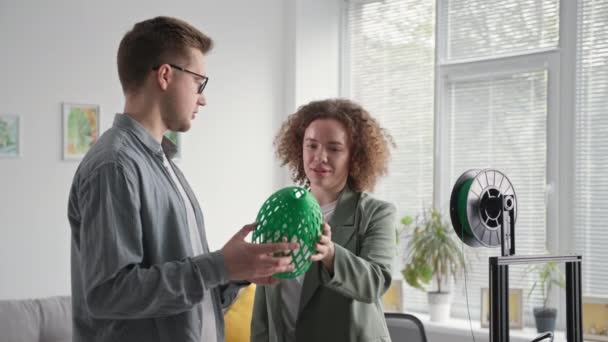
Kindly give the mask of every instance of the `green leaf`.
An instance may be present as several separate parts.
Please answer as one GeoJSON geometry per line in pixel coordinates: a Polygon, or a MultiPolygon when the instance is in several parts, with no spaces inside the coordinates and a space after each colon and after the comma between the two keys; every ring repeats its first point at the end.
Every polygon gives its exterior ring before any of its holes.
{"type": "Polygon", "coordinates": [[[409,224],[413,223],[413,218],[410,216],[406,216],[401,219],[401,224],[405,225],[406,226],[411,225],[409,224]]]}
{"type": "Polygon", "coordinates": [[[424,264],[419,270],[419,278],[425,283],[429,283],[431,280],[434,274],[434,270],[433,269],[429,264],[424,264]]]}
{"type": "Polygon", "coordinates": [[[424,291],[424,288],[419,284],[417,276],[416,270],[411,268],[407,268],[402,271],[402,274],[407,283],[411,286],[415,288],[417,288],[423,291],[424,291]]]}

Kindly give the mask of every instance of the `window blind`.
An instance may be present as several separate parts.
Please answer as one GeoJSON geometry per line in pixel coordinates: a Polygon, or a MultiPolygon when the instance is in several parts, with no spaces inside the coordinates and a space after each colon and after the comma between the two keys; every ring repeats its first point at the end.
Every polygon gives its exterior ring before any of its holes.
{"type": "Polygon", "coordinates": [[[585,0],[578,3],[578,23],[576,79],[575,169],[574,232],[576,253],[583,255],[583,294],[608,298],[608,219],[608,32],[605,27],[608,22],[608,2],[602,1],[585,0]]]}
{"type": "Polygon", "coordinates": [[[457,0],[455,1],[445,1],[446,5],[442,11],[440,19],[447,28],[447,60],[454,60],[476,58],[483,58],[520,53],[524,53],[529,51],[557,47],[559,32],[559,0],[457,0]]]}

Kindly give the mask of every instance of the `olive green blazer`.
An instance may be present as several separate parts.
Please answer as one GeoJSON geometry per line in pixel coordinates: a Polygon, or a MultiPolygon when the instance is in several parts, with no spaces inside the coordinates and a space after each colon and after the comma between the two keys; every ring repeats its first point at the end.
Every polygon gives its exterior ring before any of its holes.
{"type": "MultiPolygon", "coordinates": [[[[391,204],[375,199],[364,193],[357,193],[346,187],[340,196],[333,216],[329,222],[332,230],[332,239],[335,244],[334,273],[332,277],[320,261],[312,264],[304,279],[295,334],[297,342],[382,341],[391,341],[386,325],[381,299],[391,282],[391,266],[395,252],[396,208],[391,204]]],[[[281,301],[281,284],[274,286],[257,286],[251,328],[251,342],[285,342],[281,301]]]]}

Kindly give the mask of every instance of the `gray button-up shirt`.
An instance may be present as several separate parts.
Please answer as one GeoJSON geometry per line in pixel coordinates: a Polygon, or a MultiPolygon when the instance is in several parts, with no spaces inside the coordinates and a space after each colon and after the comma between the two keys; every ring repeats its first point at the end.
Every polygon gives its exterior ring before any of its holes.
{"type": "MultiPolygon", "coordinates": [[[[163,151],[172,157],[176,148],[166,137],[161,146],[139,123],[127,115],[117,114],[113,127],[103,134],[81,162],[74,177],[68,205],[68,216],[71,227],[71,262],[74,341],[135,341],[200,342],[201,324],[215,324],[219,341],[224,341],[224,327],[222,307],[227,307],[235,297],[239,287],[229,283],[223,256],[219,251],[193,256],[184,201],[163,164],[163,151]],[[203,317],[201,303],[205,289],[210,290],[216,319],[203,317]]],[[[204,249],[208,251],[201,209],[192,190],[179,170],[175,167],[175,172],[192,204],[204,249]]]]}

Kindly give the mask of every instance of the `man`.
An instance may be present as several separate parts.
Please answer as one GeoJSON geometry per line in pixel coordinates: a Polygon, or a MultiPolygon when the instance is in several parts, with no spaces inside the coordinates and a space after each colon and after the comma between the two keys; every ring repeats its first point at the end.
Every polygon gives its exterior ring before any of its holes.
{"type": "Polygon", "coordinates": [[[74,177],[69,199],[68,216],[71,227],[72,292],[74,341],[172,341],[224,341],[223,310],[234,298],[240,286],[248,281],[264,284],[277,283],[271,274],[293,270],[291,257],[272,257],[273,253],[297,249],[297,244],[288,243],[257,245],[246,243],[243,239],[256,225],[246,225],[219,251],[209,252],[204,229],[202,212],[192,190],[183,175],[171,161],[176,147],[162,135],[168,130],[180,132],[188,131],[199,107],[207,104],[203,92],[208,80],[205,69],[205,56],[212,47],[212,40],[190,25],[175,18],[157,17],[137,24],[123,37],[118,50],[118,72],[125,98],[125,114],[117,114],[112,128],[105,132],[83,159],[74,177]]]}

